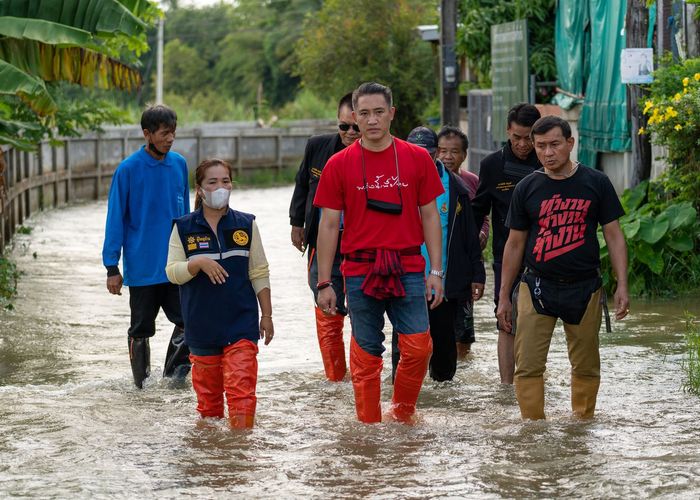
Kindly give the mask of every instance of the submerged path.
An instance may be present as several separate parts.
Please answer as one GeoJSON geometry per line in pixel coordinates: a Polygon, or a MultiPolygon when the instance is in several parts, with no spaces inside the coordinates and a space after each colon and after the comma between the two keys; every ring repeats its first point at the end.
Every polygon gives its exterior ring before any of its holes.
{"type": "MultiPolygon", "coordinates": [[[[33,228],[29,235],[17,235],[12,255],[23,273],[14,311],[0,311],[0,495],[91,498],[256,497],[358,498],[429,497],[649,497],[696,498],[700,489],[700,398],[682,392],[683,311],[689,308],[700,314],[698,298],[653,303],[633,302],[631,319],[613,325],[613,334],[601,333],[603,376],[596,419],[588,424],[569,419],[569,369],[561,326],[555,332],[546,379],[548,422],[522,423],[512,389],[498,384],[491,282],[487,283],[486,297],[476,305],[477,342],[470,358],[460,364],[455,381],[441,384],[426,380],[419,402],[420,421],[414,428],[391,423],[365,427],[355,421],[351,383],[330,384],[324,380],[314,327],[310,293],[305,282],[305,260],[289,243],[288,207],[292,187],[234,191],[232,205],[256,215],[271,267],[276,337],[270,346],[260,348],[257,423],[252,433],[233,433],[223,425],[199,426],[191,386],[174,387],[160,377],[169,327],[163,318],[152,346],[154,375],[142,392],[133,388],[127,356],[128,292],[119,298],[106,293],[100,255],[106,204],[80,205],[41,214],[24,223],[33,228]]],[[[390,398],[390,361],[385,354],[383,401],[390,398]]]]}

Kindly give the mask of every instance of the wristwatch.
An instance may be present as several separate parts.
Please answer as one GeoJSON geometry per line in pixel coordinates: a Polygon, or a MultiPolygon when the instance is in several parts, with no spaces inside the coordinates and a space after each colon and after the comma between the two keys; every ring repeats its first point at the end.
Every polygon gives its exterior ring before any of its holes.
{"type": "Polygon", "coordinates": [[[444,272],[443,270],[439,270],[431,269],[429,272],[430,275],[436,276],[442,279],[443,277],[444,279],[444,272]]]}

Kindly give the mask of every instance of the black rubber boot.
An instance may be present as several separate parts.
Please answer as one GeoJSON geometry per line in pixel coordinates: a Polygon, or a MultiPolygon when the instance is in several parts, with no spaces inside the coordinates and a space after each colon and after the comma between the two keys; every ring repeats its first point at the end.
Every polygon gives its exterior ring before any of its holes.
{"type": "Polygon", "coordinates": [[[182,379],[186,377],[190,370],[189,349],[184,342],[184,329],[175,325],[168,347],[166,355],[163,377],[172,377],[178,379],[182,379]]]}
{"type": "Polygon", "coordinates": [[[135,386],[141,390],[143,387],[143,382],[150,374],[150,351],[149,338],[138,338],[128,337],[129,354],[135,386]]]}

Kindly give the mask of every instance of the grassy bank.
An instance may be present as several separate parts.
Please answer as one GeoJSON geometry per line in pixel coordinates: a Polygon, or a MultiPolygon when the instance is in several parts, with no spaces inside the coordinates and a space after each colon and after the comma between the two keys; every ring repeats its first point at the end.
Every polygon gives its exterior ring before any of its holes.
{"type": "Polygon", "coordinates": [[[686,353],[684,358],[683,365],[687,377],[683,387],[686,391],[700,396],[700,323],[696,317],[688,313],[686,316],[685,341],[686,345],[686,353]]]}
{"type": "MultiPolygon", "coordinates": [[[[258,169],[244,170],[241,176],[236,176],[234,180],[236,188],[244,189],[253,188],[259,188],[289,185],[294,183],[296,174],[298,170],[298,166],[285,166],[279,170],[275,168],[262,168],[258,169]]],[[[194,170],[191,170],[189,176],[190,189],[194,189],[195,183],[194,174],[194,170]]]]}
{"type": "Polygon", "coordinates": [[[12,301],[16,295],[17,289],[17,282],[19,275],[15,263],[5,258],[0,256],[0,307],[12,309],[12,301]]]}

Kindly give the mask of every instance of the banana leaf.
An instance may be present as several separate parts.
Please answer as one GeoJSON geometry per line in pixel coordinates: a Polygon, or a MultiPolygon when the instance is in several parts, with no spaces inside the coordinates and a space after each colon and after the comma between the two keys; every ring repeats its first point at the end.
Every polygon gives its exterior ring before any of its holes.
{"type": "Polygon", "coordinates": [[[0,93],[5,94],[10,94],[19,96],[35,112],[40,115],[46,115],[55,113],[57,109],[56,104],[46,88],[44,82],[14,66],[6,61],[0,59],[0,93]]]}
{"type": "Polygon", "coordinates": [[[26,73],[40,78],[45,81],[66,81],[79,84],[82,86],[131,91],[138,89],[142,82],[140,72],[124,64],[117,60],[91,50],[78,47],[61,47],[45,44],[31,40],[21,40],[8,38],[0,39],[0,59],[5,61],[26,73]]]}
{"type": "Polygon", "coordinates": [[[21,39],[28,39],[49,44],[83,46],[92,42],[92,37],[90,33],[84,30],[44,20],[34,19],[19,18],[9,16],[5,17],[0,17],[0,36],[21,39]]]}
{"type": "MultiPolygon", "coordinates": [[[[141,20],[124,5],[117,0],[1,0],[0,5],[0,16],[7,16],[34,19],[41,19],[81,29],[102,36],[113,36],[117,34],[123,34],[129,36],[136,36],[144,32],[148,25],[141,20]]],[[[137,8],[141,8],[133,2],[126,4],[137,8]]]]}

